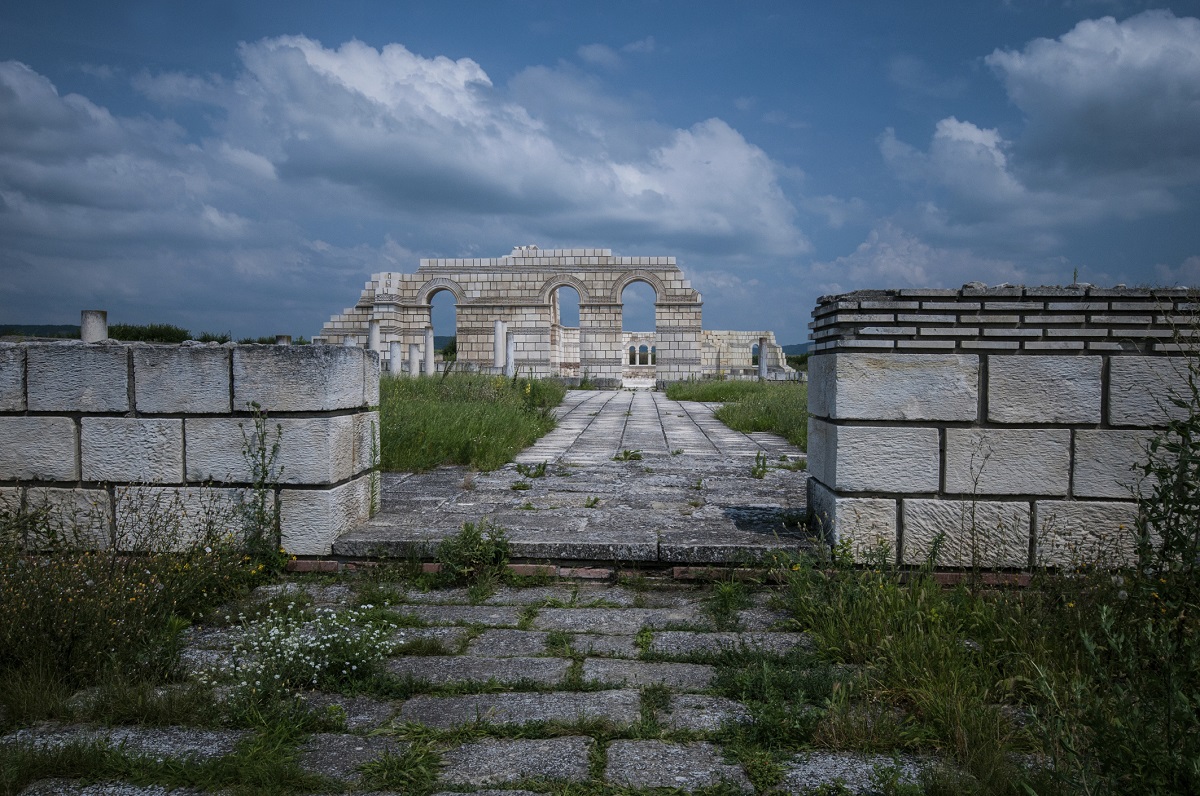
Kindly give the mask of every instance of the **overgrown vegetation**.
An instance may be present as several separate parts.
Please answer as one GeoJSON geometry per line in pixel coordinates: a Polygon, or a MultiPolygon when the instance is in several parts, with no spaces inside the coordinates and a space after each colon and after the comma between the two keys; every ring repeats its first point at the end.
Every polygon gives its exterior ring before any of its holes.
{"type": "Polygon", "coordinates": [[[802,449],[807,449],[807,385],[799,382],[770,382],[727,380],[677,382],[667,386],[667,397],[673,400],[683,400],[725,403],[714,412],[715,416],[729,427],[746,433],[763,431],[778,434],[802,449]]]}
{"type": "Polygon", "coordinates": [[[482,471],[494,470],[512,460],[517,453],[553,428],[555,422],[550,410],[562,401],[566,390],[559,382],[548,380],[451,373],[440,377],[394,378],[386,375],[381,378],[381,460],[383,469],[391,471],[425,471],[444,464],[468,465],[482,471]]]}

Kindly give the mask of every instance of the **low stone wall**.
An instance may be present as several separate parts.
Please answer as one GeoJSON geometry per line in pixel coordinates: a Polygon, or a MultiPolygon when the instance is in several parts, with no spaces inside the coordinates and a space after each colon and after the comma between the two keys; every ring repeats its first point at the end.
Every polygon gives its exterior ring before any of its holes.
{"type": "Polygon", "coordinates": [[[152,509],[170,511],[180,534],[194,533],[206,513],[237,503],[254,480],[253,471],[243,454],[245,436],[254,432],[253,403],[268,415],[268,446],[280,426],[276,494],[281,520],[281,544],[290,554],[327,555],[336,536],[369,517],[377,500],[379,361],[377,353],[351,347],[184,344],[179,346],[72,341],[59,343],[0,344],[0,498],[30,506],[44,504],[64,515],[79,517],[96,547],[136,548],[145,534],[137,526],[152,509]]]}
{"type": "Polygon", "coordinates": [[[1147,442],[1178,410],[1169,398],[1188,395],[1188,348],[1195,331],[1196,294],[1181,290],[1100,289],[1092,287],[1040,288],[967,286],[959,290],[866,291],[819,299],[811,324],[816,352],[809,362],[809,505],[814,520],[837,540],[845,539],[859,558],[883,544],[904,564],[920,564],[940,537],[940,566],[1024,567],[1036,564],[1066,565],[1116,541],[1128,555],[1136,512],[1133,466],[1145,460],[1147,442]]]}

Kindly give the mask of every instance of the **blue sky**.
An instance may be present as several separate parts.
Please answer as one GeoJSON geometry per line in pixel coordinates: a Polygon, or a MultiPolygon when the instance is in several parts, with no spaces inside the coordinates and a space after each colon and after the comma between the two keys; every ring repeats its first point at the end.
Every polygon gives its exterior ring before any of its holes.
{"type": "MultiPolygon", "coordinates": [[[[863,288],[952,287],[971,281],[1048,284],[1200,285],[1200,1],[1158,6],[1132,2],[614,2],[600,4],[540,2],[41,2],[0,7],[0,323],[73,323],[81,308],[107,308],[112,322],[161,322],[243,336],[280,333],[312,335],[329,316],[353,304],[372,272],[415,270],[420,257],[499,256],[515,245],[610,248],[623,255],[674,255],[703,295],[706,328],[773,329],[781,343],[801,342],[817,296],[863,288]]],[[[643,327],[649,302],[629,297],[629,314],[643,327]]]]}

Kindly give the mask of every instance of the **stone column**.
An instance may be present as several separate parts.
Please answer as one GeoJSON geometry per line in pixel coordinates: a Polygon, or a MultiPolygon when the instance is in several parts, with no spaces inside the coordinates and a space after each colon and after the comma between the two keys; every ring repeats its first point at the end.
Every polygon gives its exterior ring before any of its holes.
{"type": "Polygon", "coordinates": [[[282,346],[290,346],[292,343],[292,337],[289,335],[276,335],[276,339],[275,344],[282,346]]]}
{"type": "Polygon", "coordinates": [[[502,320],[497,319],[494,323],[494,368],[500,369],[505,367],[506,359],[506,343],[505,339],[506,327],[506,323],[502,320]]]}
{"type": "Polygon", "coordinates": [[[515,338],[513,332],[507,331],[505,336],[506,352],[504,368],[504,374],[508,377],[512,377],[516,375],[515,357],[515,338]]]}
{"type": "Polygon", "coordinates": [[[767,337],[760,337],[758,341],[759,352],[758,355],[758,379],[765,380],[768,374],[767,363],[767,337]]]}
{"type": "Polygon", "coordinates": [[[424,371],[425,375],[436,375],[436,367],[434,347],[434,332],[432,326],[428,326],[425,330],[425,337],[424,344],[425,350],[424,371]]]}
{"type": "Polygon", "coordinates": [[[403,348],[401,342],[394,341],[389,344],[389,371],[395,376],[401,373],[403,361],[403,348]]]}
{"type": "Polygon", "coordinates": [[[420,356],[421,345],[412,342],[409,346],[409,364],[408,373],[410,377],[418,377],[420,370],[421,354],[420,356]]]}
{"type": "Polygon", "coordinates": [[[381,324],[379,320],[375,319],[369,319],[368,326],[367,349],[373,351],[379,352],[382,350],[381,345],[381,324]]]}
{"type": "Polygon", "coordinates": [[[103,310],[83,310],[81,314],[81,340],[86,343],[94,343],[108,338],[107,312],[103,310]]]}

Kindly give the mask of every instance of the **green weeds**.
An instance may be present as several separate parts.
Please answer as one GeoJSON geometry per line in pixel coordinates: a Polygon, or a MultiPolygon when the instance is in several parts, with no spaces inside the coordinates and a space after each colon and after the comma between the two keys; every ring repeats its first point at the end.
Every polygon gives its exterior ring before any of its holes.
{"type": "Polygon", "coordinates": [[[668,386],[667,397],[673,400],[684,400],[725,403],[713,414],[730,428],[744,432],[766,431],[778,434],[802,449],[807,449],[807,384],[795,382],[726,381],[677,382],[668,386]]]}
{"type": "Polygon", "coordinates": [[[642,460],[643,456],[642,452],[639,450],[624,449],[613,457],[613,461],[624,462],[642,460]]]}

